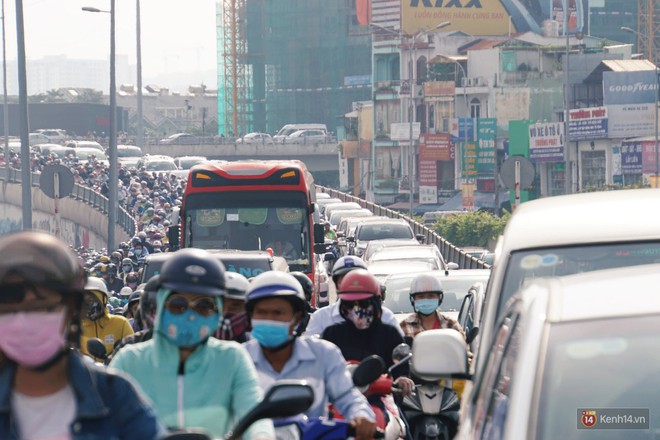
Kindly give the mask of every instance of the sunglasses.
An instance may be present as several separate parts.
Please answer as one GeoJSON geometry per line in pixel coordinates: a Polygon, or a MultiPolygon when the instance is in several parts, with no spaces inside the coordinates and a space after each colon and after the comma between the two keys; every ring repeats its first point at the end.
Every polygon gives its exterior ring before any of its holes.
{"type": "Polygon", "coordinates": [[[366,308],[373,304],[371,300],[369,299],[357,300],[349,301],[341,299],[341,304],[347,307],[348,308],[354,308],[356,305],[361,308],[366,308]]]}
{"type": "Polygon", "coordinates": [[[216,302],[208,298],[202,298],[195,301],[190,301],[184,297],[180,296],[170,296],[165,304],[165,308],[172,313],[177,315],[185,313],[189,308],[199,315],[207,317],[219,312],[218,310],[216,302]]]}
{"type": "Polygon", "coordinates": [[[43,303],[52,302],[58,302],[62,299],[60,295],[55,296],[51,295],[44,295],[36,284],[22,282],[24,283],[13,283],[0,285],[0,304],[5,305],[18,304],[23,302],[28,291],[32,292],[35,298],[35,302],[43,303]]]}

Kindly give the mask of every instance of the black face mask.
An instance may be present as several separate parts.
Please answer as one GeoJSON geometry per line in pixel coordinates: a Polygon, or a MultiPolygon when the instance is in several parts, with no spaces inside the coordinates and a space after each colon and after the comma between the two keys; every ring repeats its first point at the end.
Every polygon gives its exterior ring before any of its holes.
{"type": "Polygon", "coordinates": [[[86,315],[88,319],[94,321],[98,319],[103,316],[103,310],[102,306],[99,302],[93,301],[91,301],[87,303],[88,310],[86,315]]]}

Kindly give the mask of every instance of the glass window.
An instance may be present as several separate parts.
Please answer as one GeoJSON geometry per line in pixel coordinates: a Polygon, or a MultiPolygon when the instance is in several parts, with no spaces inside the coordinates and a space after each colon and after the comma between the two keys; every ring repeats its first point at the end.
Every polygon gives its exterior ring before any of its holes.
{"type": "Polygon", "coordinates": [[[606,182],[606,164],[605,151],[581,151],[581,175],[582,179],[581,186],[583,189],[588,188],[601,188],[605,186],[606,182]]]}
{"type": "Polygon", "coordinates": [[[470,108],[471,118],[480,118],[481,116],[480,110],[481,108],[481,104],[479,100],[480,99],[474,98],[470,101],[470,108]]]}
{"type": "MultiPolygon", "coordinates": [[[[480,382],[481,388],[478,394],[475,409],[476,416],[475,425],[476,432],[480,433],[479,438],[501,438],[508,406],[508,398],[510,371],[513,366],[508,366],[515,357],[505,354],[512,336],[512,330],[515,326],[517,321],[517,315],[511,314],[503,319],[496,332],[495,342],[487,358],[487,366],[484,372],[483,380],[480,382]],[[506,356],[507,362],[503,361],[506,356]],[[503,368],[506,363],[507,367],[503,368]]],[[[517,352],[517,343],[515,349],[517,352]]]]}
{"type": "Polygon", "coordinates": [[[660,419],[654,415],[660,413],[660,399],[656,396],[660,382],[660,340],[657,336],[660,331],[660,318],[656,315],[648,316],[624,317],[556,324],[550,328],[547,353],[540,392],[534,399],[538,402],[536,439],[576,438],[579,432],[579,439],[646,439],[655,437],[653,433],[660,432],[660,419]],[[594,408],[648,408],[651,414],[650,423],[651,430],[618,430],[576,431],[577,408],[594,408]]]}
{"type": "Polygon", "coordinates": [[[647,242],[645,243],[624,243],[556,248],[539,249],[513,253],[510,258],[506,272],[499,301],[498,310],[502,310],[503,306],[514,293],[527,283],[536,278],[560,276],[611,268],[660,263],[660,242],[647,242]]]}

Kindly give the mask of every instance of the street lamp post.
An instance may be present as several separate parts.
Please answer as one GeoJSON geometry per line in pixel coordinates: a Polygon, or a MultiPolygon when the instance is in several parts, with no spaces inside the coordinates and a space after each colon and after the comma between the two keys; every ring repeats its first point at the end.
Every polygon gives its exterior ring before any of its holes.
{"type": "Polygon", "coordinates": [[[82,10],[86,12],[102,12],[110,14],[110,81],[109,98],[110,102],[109,129],[109,147],[108,145],[109,167],[108,200],[108,235],[107,248],[108,252],[112,252],[116,245],[115,234],[115,228],[117,221],[118,175],[116,123],[116,90],[115,67],[115,0],[110,0],[110,11],[105,11],[91,7],[83,7],[82,10]]]}
{"type": "Polygon", "coordinates": [[[141,23],[140,0],[136,0],[136,35],[137,81],[137,124],[136,129],[137,133],[136,142],[137,146],[142,149],[144,146],[144,134],[143,111],[142,77],[141,29],[141,23]]]}
{"type": "MultiPolygon", "coordinates": [[[[658,188],[660,187],[660,162],[659,139],[660,129],[658,119],[659,116],[658,101],[660,101],[660,83],[658,67],[654,59],[652,61],[654,65],[655,83],[655,137],[655,177],[653,187],[658,188]]],[[[640,36],[638,32],[631,28],[623,26],[625,27],[620,27],[620,30],[640,36]]],[[[655,56],[654,39],[652,35],[650,39],[652,47],[651,53],[655,56]]]]}

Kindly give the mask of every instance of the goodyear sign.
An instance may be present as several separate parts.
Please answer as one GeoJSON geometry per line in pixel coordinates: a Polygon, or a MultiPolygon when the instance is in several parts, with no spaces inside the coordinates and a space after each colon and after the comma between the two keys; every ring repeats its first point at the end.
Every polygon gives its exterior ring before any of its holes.
{"type": "MultiPolygon", "coordinates": [[[[401,0],[402,31],[410,36],[420,31],[431,29],[443,22],[448,21],[452,23],[441,31],[461,31],[475,36],[486,35],[504,35],[510,32],[523,32],[532,31],[540,34],[542,30],[542,23],[550,18],[562,19],[557,10],[552,0],[528,0],[523,2],[516,0],[401,0]]],[[[570,0],[568,16],[576,18],[568,24],[580,26],[584,15],[584,6],[581,0],[570,0]]]]}

